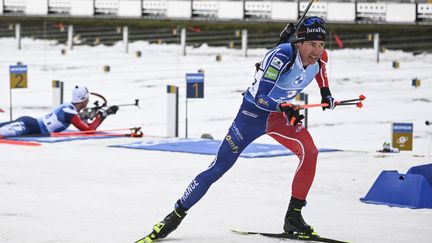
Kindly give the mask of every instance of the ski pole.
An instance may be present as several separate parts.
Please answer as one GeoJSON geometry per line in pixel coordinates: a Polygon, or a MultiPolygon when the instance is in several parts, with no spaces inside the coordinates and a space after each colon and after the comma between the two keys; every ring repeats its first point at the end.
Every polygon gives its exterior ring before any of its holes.
{"type": "Polygon", "coordinates": [[[281,106],[284,107],[295,107],[293,108],[298,110],[303,109],[307,109],[317,107],[325,107],[329,105],[326,103],[307,104],[305,105],[296,105],[289,103],[282,103],[281,106]]]}
{"type": "Polygon", "coordinates": [[[358,102],[352,102],[340,103],[336,103],[336,106],[345,105],[354,105],[358,107],[358,108],[362,108],[363,106],[362,102],[360,101],[358,102]]]}
{"type": "MultiPolygon", "coordinates": [[[[294,106],[295,109],[306,109],[318,107],[326,107],[330,105],[326,103],[307,104],[303,105],[296,105],[289,103],[282,103],[281,106],[284,107],[290,107],[294,106]]],[[[362,103],[361,101],[355,102],[348,102],[348,100],[343,100],[341,101],[337,101],[335,102],[336,106],[343,105],[355,105],[360,108],[364,105],[362,103]]],[[[357,100],[359,99],[354,99],[357,100]]]]}
{"type": "Polygon", "coordinates": [[[366,97],[362,94],[358,96],[360,97],[356,99],[351,99],[338,101],[338,103],[345,103],[358,101],[362,101],[366,99],[366,97]]]}
{"type": "MultiPolygon", "coordinates": [[[[335,106],[339,106],[344,105],[348,106],[349,105],[354,105],[358,107],[358,108],[362,108],[363,106],[362,102],[361,101],[357,102],[346,102],[336,101],[335,104],[335,106]]],[[[330,106],[326,103],[322,103],[320,104],[311,104],[313,108],[314,107],[325,107],[330,106]]],[[[309,107],[304,107],[307,108],[311,108],[309,107]]],[[[307,105],[306,105],[304,106],[309,106],[307,105]]]]}

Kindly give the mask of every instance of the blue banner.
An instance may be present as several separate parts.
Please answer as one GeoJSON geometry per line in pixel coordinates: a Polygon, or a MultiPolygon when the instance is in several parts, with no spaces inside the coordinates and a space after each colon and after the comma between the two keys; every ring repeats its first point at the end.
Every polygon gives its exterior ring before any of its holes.
{"type": "Polygon", "coordinates": [[[396,133],[413,133],[413,123],[393,123],[392,128],[393,132],[396,133]]]}
{"type": "Polygon", "coordinates": [[[15,66],[10,66],[10,73],[13,74],[26,74],[27,72],[27,66],[25,65],[19,65],[15,66]]]}

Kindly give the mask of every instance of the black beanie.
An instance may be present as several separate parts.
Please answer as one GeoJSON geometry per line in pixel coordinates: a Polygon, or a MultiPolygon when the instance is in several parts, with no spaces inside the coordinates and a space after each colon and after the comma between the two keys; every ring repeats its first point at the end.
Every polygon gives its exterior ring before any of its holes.
{"type": "Polygon", "coordinates": [[[305,19],[304,20],[299,26],[297,30],[297,40],[295,41],[310,41],[312,40],[325,41],[326,39],[325,21],[319,17],[313,16],[314,17],[309,17],[305,19]]]}

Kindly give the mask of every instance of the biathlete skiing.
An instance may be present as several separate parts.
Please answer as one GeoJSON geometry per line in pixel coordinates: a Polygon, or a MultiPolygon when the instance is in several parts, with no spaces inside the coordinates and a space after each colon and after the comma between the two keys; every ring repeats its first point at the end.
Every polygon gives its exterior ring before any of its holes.
{"type": "Polygon", "coordinates": [[[309,17],[301,21],[290,37],[266,53],[256,70],[255,80],[245,93],[238,113],[221,144],[216,157],[207,169],[196,176],[188,186],[183,195],[175,202],[173,210],[162,220],[154,225],[151,233],[135,243],[150,243],[166,237],[178,227],[191,208],[202,199],[213,183],[219,179],[234,165],[240,154],[247,146],[260,136],[267,134],[291,151],[298,157],[299,161],[292,184],[291,196],[284,220],[283,231],[288,234],[309,236],[315,234],[313,227],[308,224],[302,216],[302,209],[306,204],[307,197],[315,176],[318,151],[311,136],[308,131],[301,123],[304,116],[300,114],[298,106],[290,104],[294,98],[315,79],[322,98],[323,110],[333,110],[336,104],[330,89],[326,71],[328,56],[325,49],[326,35],[326,28],[324,20],[318,17],[309,17]]]}

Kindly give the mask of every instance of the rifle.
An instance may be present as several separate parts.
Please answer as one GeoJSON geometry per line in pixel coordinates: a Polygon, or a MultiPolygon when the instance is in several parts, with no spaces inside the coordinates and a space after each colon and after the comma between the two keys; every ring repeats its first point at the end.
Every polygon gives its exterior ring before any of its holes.
{"type": "Polygon", "coordinates": [[[305,10],[300,18],[297,22],[295,26],[291,23],[287,24],[287,25],[280,34],[280,38],[276,46],[287,42],[291,39],[292,34],[296,31],[300,24],[302,22],[310,8],[314,1],[315,0],[309,0],[309,2],[305,10]]]}
{"type": "MultiPolygon", "coordinates": [[[[103,95],[97,93],[91,92],[89,94],[97,97],[101,100],[96,100],[93,107],[89,107],[85,108],[81,111],[80,111],[79,115],[81,119],[82,120],[88,123],[90,123],[96,118],[98,111],[102,109],[111,107],[112,106],[108,106],[108,103],[106,99],[103,95]],[[103,102],[100,106],[99,101],[103,102]]],[[[140,109],[139,103],[139,99],[134,99],[134,103],[128,104],[112,105],[115,106],[119,106],[117,107],[124,106],[136,106],[140,109]]]]}

